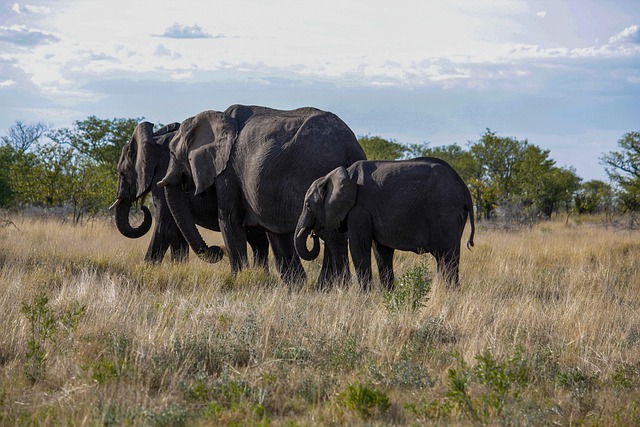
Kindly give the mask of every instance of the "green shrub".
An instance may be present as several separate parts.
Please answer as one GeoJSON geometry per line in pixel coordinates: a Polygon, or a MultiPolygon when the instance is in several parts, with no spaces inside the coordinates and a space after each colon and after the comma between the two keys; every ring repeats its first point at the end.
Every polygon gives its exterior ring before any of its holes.
{"type": "Polygon", "coordinates": [[[384,304],[387,310],[391,313],[395,313],[404,310],[408,310],[414,312],[420,309],[424,304],[431,289],[432,281],[431,276],[425,260],[422,263],[407,270],[395,284],[393,291],[384,293],[384,304]]]}
{"type": "Polygon", "coordinates": [[[390,408],[390,402],[387,394],[368,385],[364,385],[360,383],[356,383],[348,386],[347,391],[342,394],[342,403],[347,408],[356,411],[364,418],[368,418],[378,414],[383,414],[390,408]]]}

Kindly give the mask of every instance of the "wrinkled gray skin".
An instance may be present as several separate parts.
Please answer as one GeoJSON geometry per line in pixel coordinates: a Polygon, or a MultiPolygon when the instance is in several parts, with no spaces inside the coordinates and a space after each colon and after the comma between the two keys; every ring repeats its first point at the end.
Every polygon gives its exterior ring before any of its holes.
{"type": "Polygon", "coordinates": [[[436,258],[438,271],[452,285],[459,286],[460,242],[468,217],[471,225],[471,234],[466,246],[471,247],[475,230],[472,200],[468,188],[452,167],[442,160],[429,157],[423,157],[404,161],[365,161],[357,162],[347,169],[340,167],[312,183],[305,196],[304,207],[296,228],[296,249],[303,259],[310,260],[317,256],[316,246],[310,252],[306,245],[307,238],[312,231],[319,233],[327,229],[346,229],[349,240],[349,248],[361,287],[366,290],[370,289],[372,280],[371,263],[371,250],[373,246],[382,285],[392,291],[394,282],[393,263],[394,249],[419,253],[429,252],[436,258]]]}
{"type": "MultiPolygon", "coordinates": [[[[224,112],[206,111],[184,121],[177,135],[171,143],[172,159],[166,177],[158,184],[164,186],[171,211],[182,232],[193,249],[207,247],[184,206],[184,185],[197,195],[212,187],[216,189],[218,201],[218,218],[233,273],[241,270],[247,264],[244,225],[257,225],[266,229],[281,277],[287,283],[294,284],[307,278],[294,247],[293,236],[306,190],[315,179],[326,174],[338,166],[348,166],[358,160],[366,159],[364,153],[352,131],[334,114],[311,108],[284,111],[255,106],[233,105],[224,112]]],[[[325,255],[318,282],[320,289],[328,286],[336,279],[349,279],[347,240],[343,233],[327,230],[322,236],[325,242],[325,255]]]]}
{"type": "MultiPolygon", "coordinates": [[[[118,167],[120,173],[116,204],[116,225],[121,234],[130,238],[138,238],[148,233],[152,223],[152,216],[148,208],[143,205],[144,221],[137,227],[131,226],[129,219],[130,207],[139,199],[151,191],[154,208],[154,217],[155,227],[144,261],[158,263],[162,261],[168,248],[171,248],[172,261],[185,261],[188,256],[189,246],[175,222],[167,204],[163,188],[158,188],[157,183],[166,173],[170,159],[169,143],[179,128],[179,122],[168,125],[153,133],[153,124],[146,122],[138,124],[129,143],[123,147],[118,167]]],[[[217,219],[217,199],[214,191],[210,191],[197,198],[191,196],[187,197],[188,209],[192,212],[197,224],[214,231],[221,231],[217,219]]],[[[265,231],[256,227],[247,228],[248,241],[254,251],[254,265],[267,268],[268,250],[268,242],[265,231]]],[[[216,252],[213,256],[222,256],[221,252],[216,252]]]]}

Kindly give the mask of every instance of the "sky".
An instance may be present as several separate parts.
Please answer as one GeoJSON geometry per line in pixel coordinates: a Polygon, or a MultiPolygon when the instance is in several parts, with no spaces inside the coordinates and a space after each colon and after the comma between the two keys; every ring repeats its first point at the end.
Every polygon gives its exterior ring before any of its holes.
{"type": "Polygon", "coordinates": [[[608,178],[598,157],[617,148],[617,141],[627,132],[640,130],[640,1],[634,0],[437,0],[209,0],[155,1],[109,0],[30,0],[23,2],[0,0],[0,136],[18,119],[28,123],[43,122],[54,128],[68,127],[92,115],[102,118],[142,118],[160,125],[183,120],[205,110],[223,110],[235,103],[261,105],[282,109],[312,106],[337,113],[357,135],[378,136],[406,144],[428,143],[432,146],[475,143],[488,128],[503,137],[514,137],[546,149],[559,167],[573,167],[584,180],[608,178]]]}

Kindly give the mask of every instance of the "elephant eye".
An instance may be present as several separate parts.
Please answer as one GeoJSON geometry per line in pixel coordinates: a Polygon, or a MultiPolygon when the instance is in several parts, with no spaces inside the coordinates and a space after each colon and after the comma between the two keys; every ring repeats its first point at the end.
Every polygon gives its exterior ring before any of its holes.
{"type": "Polygon", "coordinates": [[[307,211],[311,212],[311,208],[309,204],[307,203],[305,203],[305,207],[307,211]]]}

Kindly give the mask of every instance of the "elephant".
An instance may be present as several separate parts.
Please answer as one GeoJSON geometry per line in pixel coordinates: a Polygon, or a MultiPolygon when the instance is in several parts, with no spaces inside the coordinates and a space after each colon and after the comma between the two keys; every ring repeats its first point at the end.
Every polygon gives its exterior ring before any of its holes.
{"type": "MultiPolygon", "coordinates": [[[[169,143],[180,127],[180,123],[173,123],[153,132],[153,124],[149,122],[141,122],[136,126],[131,139],[123,148],[118,164],[119,178],[116,202],[111,206],[116,208],[115,215],[117,228],[125,237],[138,238],[146,234],[151,229],[152,215],[146,206],[141,207],[144,217],[143,222],[136,228],[130,224],[129,215],[132,204],[150,192],[153,199],[155,228],[145,258],[145,262],[160,263],[163,259],[167,249],[171,248],[172,260],[180,262],[187,260],[189,247],[187,241],[182,235],[170,212],[163,189],[155,184],[164,176],[168,168],[170,155],[169,143]]],[[[221,231],[217,219],[217,200],[214,189],[200,197],[188,197],[187,204],[194,217],[197,224],[214,231],[221,231]]],[[[268,269],[268,258],[269,244],[265,231],[256,227],[248,227],[247,232],[247,239],[253,251],[255,266],[268,269]]]]}
{"type": "MultiPolygon", "coordinates": [[[[214,262],[219,258],[215,256],[220,247],[208,247],[194,226],[194,222],[185,206],[185,187],[197,196],[213,188],[217,191],[218,217],[232,272],[237,274],[247,263],[244,225],[261,226],[266,230],[281,278],[290,285],[303,283],[307,278],[294,246],[293,235],[303,204],[304,195],[311,182],[339,166],[347,166],[366,157],[353,132],[342,120],[332,113],[309,107],[290,110],[279,110],[260,106],[232,105],[223,112],[211,110],[204,111],[183,121],[177,134],[171,142],[172,157],[166,176],[157,184],[164,187],[168,203],[175,220],[193,250],[214,262]]],[[[345,234],[328,230],[321,236],[325,242],[325,254],[317,284],[320,289],[329,286],[337,279],[349,280],[348,251],[345,234]]]]}
{"type": "Polygon", "coordinates": [[[304,200],[304,209],[299,218],[296,228],[295,248],[302,259],[313,260],[319,253],[318,241],[315,237],[311,251],[307,246],[308,235],[329,229],[346,231],[352,260],[362,289],[370,291],[372,282],[371,261],[371,250],[373,246],[382,286],[391,291],[394,286],[393,258],[394,250],[412,251],[418,253],[431,253],[437,261],[437,270],[449,284],[459,288],[459,268],[461,239],[468,217],[471,225],[471,234],[467,243],[469,250],[473,244],[475,226],[472,200],[468,188],[453,168],[442,160],[430,156],[400,161],[359,161],[347,168],[338,167],[325,176],[314,181],[306,193],[304,200]]]}

